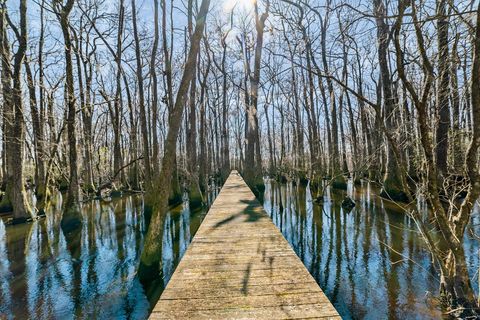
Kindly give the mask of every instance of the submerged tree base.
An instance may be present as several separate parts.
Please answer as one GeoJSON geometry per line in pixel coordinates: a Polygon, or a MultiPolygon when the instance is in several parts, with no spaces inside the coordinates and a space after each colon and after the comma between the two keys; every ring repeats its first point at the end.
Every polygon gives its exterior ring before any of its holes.
{"type": "MultiPolygon", "coordinates": [[[[319,191],[322,186],[321,181],[315,180],[310,180],[310,189],[313,194],[318,194],[319,191]]],[[[322,192],[322,196],[323,198],[323,194],[322,192]]]]}
{"type": "Polygon", "coordinates": [[[381,191],[380,194],[381,197],[389,200],[407,203],[408,201],[408,197],[406,193],[397,188],[387,188],[384,186],[381,191]]]}
{"type": "Polygon", "coordinates": [[[168,204],[170,207],[179,205],[180,204],[183,202],[183,198],[181,194],[175,193],[170,196],[168,200],[168,204]]]}
{"type": "Polygon", "coordinates": [[[74,205],[72,206],[67,206],[64,210],[60,225],[65,237],[69,238],[71,234],[75,233],[80,227],[81,229],[82,224],[80,212],[78,205],[74,205]]]}
{"type": "Polygon", "coordinates": [[[289,179],[288,179],[286,175],[282,174],[278,174],[280,175],[277,175],[276,180],[280,182],[281,183],[287,183],[289,179]]]}
{"type": "Polygon", "coordinates": [[[265,184],[263,178],[259,177],[257,177],[249,181],[246,178],[245,180],[247,184],[254,194],[257,199],[262,203],[263,201],[265,188],[265,184]]]}
{"type": "Polygon", "coordinates": [[[200,208],[204,206],[204,201],[203,196],[201,192],[198,187],[192,186],[188,193],[189,207],[193,210],[200,208]]]}
{"type": "Polygon", "coordinates": [[[13,210],[13,208],[10,202],[8,201],[4,201],[3,197],[2,200],[0,203],[0,213],[5,213],[14,211],[13,210]]]}
{"type": "Polygon", "coordinates": [[[144,288],[148,288],[151,284],[153,282],[159,279],[161,275],[161,263],[162,262],[157,259],[152,259],[151,263],[147,264],[142,261],[140,261],[137,273],[139,279],[141,283],[144,288]]]}
{"type": "Polygon", "coordinates": [[[381,197],[389,200],[402,202],[407,203],[408,201],[408,195],[399,187],[402,183],[398,180],[400,179],[392,178],[388,178],[384,180],[384,181],[380,194],[381,197]]]}
{"type": "Polygon", "coordinates": [[[344,176],[342,175],[341,175],[334,178],[331,184],[332,186],[332,188],[342,190],[347,190],[347,182],[344,176]]]}
{"type": "Polygon", "coordinates": [[[348,212],[350,212],[356,205],[355,201],[350,198],[351,197],[347,197],[349,196],[345,197],[341,204],[341,207],[348,212]]]}
{"type": "Polygon", "coordinates": [[[356,175],[355,176],[355,177],[353,181],[354,185],[356,186],[360,186],[362,184],[362,180],[361,177],[360,177],[356,175]]]}
{"type": "Polygon", "coordinates": [[[255,190],[254,193],[259,201],[262,202],[263,202],[265,189],[265,184],[263,180],[264,179],[259,179],[255,185],[254,190],[255,190]]]}
{"type": "Polygon", "coordinates": [[[309,179],[305,176],[307,175],[303,175],[299,177],[299,179],[300,185],[306,187],[308,185],[309,179]]]}
{"type": "Polygon", "coordinates": [[[60,192],[64,192],[68,191],[69,183],[67,180],[63,179],[59,181],[58,182],[58,189],[60,192]]]}
{"type": "MultiPolygon", "coordinates": [[[[263,202],[263,197],[265,189],[265,185],[262,172],[260,169],[248,168],[247,166],[241,174],[242,177],[248,186],[260,202],[263,202]]],[[[281,175],[274,175],[274,179],[279,179],[281,175]]]]}
{"type": "MultiPolygon", "coordinates": [[[[0,213],[4,213],[13,212],[13,206],[11,201],[8,195],[7,191],[3,191],[1,194],[0,209],[0,213]]],[[[5,190],[7,189],[2,189],[5,190]]],[[[7,187],[8,189],[8,186],[7,187]]]]}

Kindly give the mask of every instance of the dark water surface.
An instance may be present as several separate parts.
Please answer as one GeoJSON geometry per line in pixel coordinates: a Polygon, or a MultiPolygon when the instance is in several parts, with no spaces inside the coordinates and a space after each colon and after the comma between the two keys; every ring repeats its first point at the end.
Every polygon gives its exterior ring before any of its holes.
{"type": "MultiPolygon", "coordinates": [[[[64,235],[60,227],[61,215],[61,196],[59,195],[56,207],[50,210],[45,219],[29,224],[6,226],[0,218],[0,319],[144,319],[148,317],[150,302],[154,304],[164,285],[169,279],[205,215],[205,210],[191,212],[187,202],[171,210],[166,220],[162,254],[164,279],[160,280],[158,291],[146,294],[136,275],[137,268],[146,230],[141,196],[129,196],[109,202],[94,201],[84,204],[81,211],[82,227],[71,235],[64,235]]],[[[323,205],[314,204],[309,188],[267,181],[263,206],[343,317],[347,319],[420,319],[441,318],[441,312],[437,309],[435,296],[438,289],[438,277],[425,246],[412,221],[390,203],[379,199],[376,190],[367,184],[354,188],[350,183],[348,193],[358,204],[350,213],[345,211],[339,206],[345,194],[327,192],[323,205]]],[[[476,274],[479,263],[478,242],[466,237],[466,250],[474,284],[480,283],[476,274]]],[[[478,206],[471,225],[480,225],[478,206]]],[[[216,195],[215,191],[208,196],[210,204],[216,195]]]]}

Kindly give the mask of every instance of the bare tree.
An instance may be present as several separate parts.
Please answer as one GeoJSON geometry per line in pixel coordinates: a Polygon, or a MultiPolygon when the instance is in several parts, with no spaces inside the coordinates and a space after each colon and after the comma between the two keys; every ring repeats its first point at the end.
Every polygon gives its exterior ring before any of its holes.
{"type": "Polygon", "coordinates": [[[177,144],[177,139],[188,92],[196,67],[198,53],[206,22],[206,18],[209,8],[210,0],[202,0],[198,14],[194,32],[192,36],[186,63],[176,96],[175,103],[172,108],[169,120],[169,128],[165,143],[165,151],[160,174],[155,183],[155,190],[152,189],[148,192],[154,192],[156,201],[145,241],[145,245],[141,257],[140,276],[144,278],[149,274],[143,269],[147,269],[153,265],[156,269],[160,263],[160,258],[161,242],[157,239],[162,239],[163,231],[163,224],[168,207],[168,200],[171,189],[171,184],[164,182],[172,179],[175,163],[175,156],[177,144]]]}

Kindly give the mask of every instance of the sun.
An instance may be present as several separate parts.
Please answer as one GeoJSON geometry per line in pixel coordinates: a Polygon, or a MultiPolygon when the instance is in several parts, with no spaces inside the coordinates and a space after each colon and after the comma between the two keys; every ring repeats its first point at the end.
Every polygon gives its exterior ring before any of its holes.
{"type": "Polygon", "coordinates": [[[223,3],[223,8],[224,12],[230,13],[231,11],[235,9],[239,9],[242,11],[248,11],[252,10],[254,6],[255,0],[225,0],[223,3]]]}

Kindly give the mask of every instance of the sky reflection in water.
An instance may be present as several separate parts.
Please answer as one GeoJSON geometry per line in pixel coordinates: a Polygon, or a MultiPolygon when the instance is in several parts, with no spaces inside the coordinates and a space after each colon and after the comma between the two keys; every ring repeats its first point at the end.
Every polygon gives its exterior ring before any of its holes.
{"type": "MultiPolygon", "coordinates": [[[[345,193],[327,192],[322,205],[313,204],[310,190],[300,186],[270,182],[266,186],[264,207],[278,227],[342,316],[347,319],[441,319],[441,312],[436,309],[433,297],[437,294],[439,282],[437,272],[432,266],[431,259],[413,221],[400,211],[390,202],[382,201],[368,183],[356,188],[350,182],[346,193],[356,201],[356,207],[350,212],[344,211],[340,205],[345,193]]],[[[478,242],[466,237],[466,251],[470,265],[470,272],[473,277],[478,267],[478,242]]],[[[471,225],[478,225],[479,217],[478,205],[471,225]]],[[[424,203],[419,203],[420,207],[425,207],[424,203]]]]}
{"type": "MultiPolygon", "coordinates": [[[[140,196],[130,196],[110,202],[93,201],[83,205],[81,212],[82,227],[67,238],[60,229],[61,216],[61,195],[57,207],[49,211],[45,219],[28,224],[7,227],[0,218],[0,318],[61,319],[128,319],[144,319],[148,317],[149,301],[136,275],[138,264],[146,230],[143,214],[143,204],[140,196]]],[[[205,214],[202,210],[191,214],[187,202],[170,211],[167,217],[163,242],[163,270],[166,284],[176,265],[186,249],[205,214]]]]}
{"type": "MultiPolygon", "coordinates": [[[[61,215],[61,199],[60,194],[55,208],[48,212],[47,218],[30,224],[6,227],[0,218],[0,318],[63,319],[145,319],[148,315],[150,303],[154,303],[169,279],[205,215],[205,210],[190,212],[187,202],[170,211],[166,219],[162,254],[164,279],[160,279],[158,290],[146,296],[144,290],[136,276],[136,272],[146,229],[143,214],[143,204],[140,196],[130,196],[110,202],[93,201],[83,205],[81,213],[82,228],[72,235],[65,237],[60,227],[61,215]]],[[[267,181],[263,206],[344,318],[360,319],[425,319],[441,317],[440,312],[433,306],[431,296],[437,293],[438,280],[429,255],[411,220],[389,203],[381,201],[367,184],[354,189],[350,183],[348,193],[358,204],[349,214],[340,207],[342,196],[327,192],[323,205],[314,204],[309,188],[267,181]]],[[[478,242],[466,237],[466,250],[472,276],[478,266],[478,242]]],[[[478,206],[471,225],[479,225],[478,206]]],[[[210,204],[216,196],[215,191],[208,198],[210,204]]]]}

